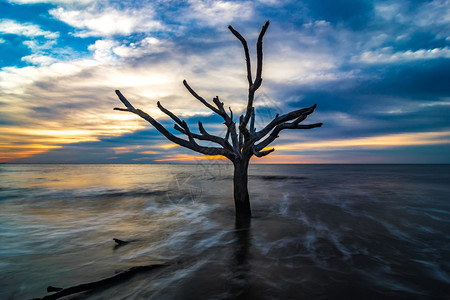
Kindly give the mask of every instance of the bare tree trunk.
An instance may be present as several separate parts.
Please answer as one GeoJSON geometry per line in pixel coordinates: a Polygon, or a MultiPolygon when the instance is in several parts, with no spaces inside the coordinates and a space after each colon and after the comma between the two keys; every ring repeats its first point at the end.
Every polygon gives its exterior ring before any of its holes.
{"type": "Polygon", "coordinates": [[[234,176],[233,180],[234,186],[234,197],[236,217],[241,218],[249,218],[251,215],[251,211],[249,198],[248,187],[248,174],[249,158],[245,157],[234,161],[234,176]]]}

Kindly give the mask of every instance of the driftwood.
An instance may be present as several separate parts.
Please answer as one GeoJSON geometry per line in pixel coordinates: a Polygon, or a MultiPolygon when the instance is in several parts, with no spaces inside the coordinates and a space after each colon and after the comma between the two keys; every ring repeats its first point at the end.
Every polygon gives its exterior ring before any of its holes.
{"type": "Polygon", "coordinates": [[[116,242],[116,244],[120,246],[125,245],[129,243],[129,241],[125,241],[115,238],[113,238],[114,242],[116,242]]]}
{"type": "Polygon", "coordinates": [[[95,289],[111,284],[118,283],[128,279],[138,273],[152,270],[171,265],[166,263],[164,264],[155,264],[143,266],[139,266],[133,267],[125,271],[119,273],[115,275],[101,280],[78,285],[66,288],[60,288],[49,286],[47,289],[48,292],[52,292],[57,291],[54,294],[45,296],[42,298],[35,298],[38,299],[58,299],[62,297],[95,289]]]}
{"type": "Polygon", "coordinates": [[[257,54],[256,75],[253,80],[249,50],[246,41],[242,35],[231,26],[228,27],[234,36],[241,42],[245,55],[248,86],[247,106],[244,114],[240,116],[237,128],[231,108],[228,113],[218,96],[212,98],[213,105],[197,94],[184,79],[183,84],[190,94],[212,111],[222,117],[227,130],[224,137],[219,136],[208,133],[199,120],[198,124],[199,134],[193,132],[184,121],[157,102],[158,108],[175,122],[174,128],[188,139],[178,137],[170,132],[162,125],[144,111],[137,109],[124,97],[120,91],[116,89],[116,94],[126,108],[113,108],[116,110],[134,113],[147,121],[169,140],[176,144],[206,155],[221,155],[231,160],[234,166],[234,200],[237,217],[251,217],[251,212],[248,191],[248,167],[251,156],[262,157],[267,155],[275,150],[274,148],[265,150],[278,136],[281,131],[287,129],[309,129],[322,126],[322,123],[303,125],[299,124],[316,109],[316,105],[306,108],[293,111],[283,115],[278,115],[261,130],[256,131],[255,124],[255,110],[254,103],[255,93],[261,85],[262,81],[263,53],[262,47],[263,39],[269,25],[268,20],[262,28],[256,43],[257,54]],[[196,140],[208,141],[217,146],[200,146],[196,140]]]}
{"type": "Polygon", "coordinates": [[[64,289],[62,288],[50,286],[47,287],[47,292],[49,293],[54,292],[58,292],[64,289]]]}
{"type": "Polygon", "coordinates": [[[115,238],[113,238],[113,241],[117,244],[114,246],[114,250],[116,250],[121,247],[126,245],[132,242],[134,242],[137,240],[128,240],[126,241],[115,238]]]}

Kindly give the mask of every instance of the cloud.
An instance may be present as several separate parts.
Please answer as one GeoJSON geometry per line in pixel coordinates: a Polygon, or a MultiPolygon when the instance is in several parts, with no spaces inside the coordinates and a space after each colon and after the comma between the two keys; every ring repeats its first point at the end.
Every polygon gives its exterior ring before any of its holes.
{"type": "Polygon", "coordinates": [[[24,4],[34,4],[41,3],[60,4],[75,4],[74,2],[78,3],[79,4],[84,4],[97,2],[99,0],[79,0],[75,1],[71,0],[8,0],[9,3],[24,4]]]}
{"type": "Polygon", "coordinates": [[[23,42],[23,45],[27,46],[31,51],[35,52],[45,50],[51,50],[56,43],[56,41],[54,40],[50,40],[43,42],[45,43],[40,43],[34,40],[27,40],[23,42]]]}
{"type": "MultiPolygon", "coordinates": [[[[22,41],[22,45],[26,46],[31,52],[31,54],[22,56],[21,61],[34,65],[49,65],[54,62],[57,60],[51,57],[56,54],[60,51],[54,49],[54,47],[57,43],[57,39],[59,36],[59,32],[54,32],[42,30],[40,27],[34,24],[26,23],[20,23],[13,20],[0,20],[0,34],[11,34],[19,36],[23,39],[27,39],[22,41]]],[[[8,46],[12,45],[12,43],[8,41],[8,46]]]]}
{"type": "Polygon", "coordinates": [[[4,91],[2,92],[11,95],[23,95],[27,90],[32,89],[34,84],[48,81],[50,85],[52,81],[58,79],[62,80],[66,77],[78,74],[84,69],[99,65],[97,61],[86,59],[76,60],[68,62],[59,62],[53,63],[47,66],[29,66],[20,68],[12,67],[5,67],[0,70],[0,86],[4,91]]]}
{"type": "MultiPolygon", "coordinates": [[[[33,3],[50,3],[39,8],[40,15],[30,19],[34,23],[22,23],[11,18],[1,20],[6,47],[18,41],[17,66],[9,65],[0,70],[0,139],[6,152],[23,156],[48,150],[47,157],[43,153],[35,158],[51,162],[52,154],[59,153],[58,159],[63,159],[63,153],[70,153],[71,159],[78,155],[79,163],[93,152],[91,162],[107,157],[112,161],[171,159],[181,155],[194,155],[179,148],[162,149],[163,138],[148,124],[134,115],[112,111],[113,106],[121,106],[114,93],[117,88],[137,107],[146,111],[171,129],[173,125],[156,106],[157,101],[184,119],[197,131],[196,121],[201,120],[208,132],[223,134],[223,121],[191,96],[182,85],[183,78],[202,96],[209,101],[216,95],[238,116],[245,107],[248,88],[243,51],[239,42],[225,27],[230,23],[247,38],[255,69],[255,43],[261,25],[269,17],[272,23],[264,39],[263,84],[255,99],[258,128],[268,122],[274,115],[318,103],[318,110],[308,118],[313,122],[325,122],[324,127],[303,135],[286,131],[278,140],[280,147],[299,141],[311,146],[300,156],[298,151],[281,148],[268,158],[254,161],[332,161],[330,152],[356,151],[393,151],[401,146],[380,147],[375,138],[403,141],[409,147],[437,147],[448,140],[448,136],[400,135],[405,134],[448,131],[448,71],[449,63],[448,14],[443,8],[448,1],[430,1],[409,5],[407,1],[364,1],[349,8],[349,1],[246,1],[143,1],[139,2],[125,1],[16,1],[20,4],[30,4],[25,8],[32,11],[33,3]],[[325,142],[331,140],[330,150],[326,150],[325,142]],[[41,13],[50,6],[49,14],[41,13]],[[409,143],[415,139],[423,144],[409,143]],[[59,32],[46,31],[47,27],[59,32]]],[[[12,5],[11,9],[21,10],[24,6],[12,5]]]]}
{"type": "Polygon", "coordinates": [[[400,147],[434,145],[450,144],[450,131],[446,131],[442,132],[424,132],[406,133],[377,136],[356,138],[337,140],[329,140],[321,142],[289,143],[275,147],[276,150],[295,152],[308,150],[323,151],[353,149],[382,149],[400,147]]]}
{"type": "Polygon", "coordinates": [[[164,43],[160,40],[154,37],[145,37],[145,38],[136,42],[130,43],[127,45],[123,44],[113,49],[113,53],[123,58],[130,58],[141,57],[144,55],[159,53],[166,51],[170,46],[168,43],[164,43]]]}
{"type": "Polygon", "coordinates": [[[422,49],[414,51],[410,50],[405,51],[401,52],[393,52],[391,47],[387,47],[377,51],[368,51],[364,52],[358,57],[353,59],[353,61],[373,64],[376,63],[393,63],[409,61],[418,60],[432,59],[443,58],[450,58],[450,49],[449,47],[429,49],[422,49]]]}
{"type": "Polygon", "coordinates": [[[410,25],[412,24],[416,26],[428,28],[441,25],[447,25],[450,18],[450,13],[448,8],[450,1],[446,0],[435,0],[433,1],[424,1],[417,5],[411,6],[409,1],[398,1],[386,2],[380,1],[375,3],[375,11],[378,16],[388,21],[392,21],[397,23],[410,25]]]}
{"type": "Polygon", "coordinates": [[[235,20],[248,20],[253,14],[253,7],[251,2],[218,1],[214,0],[189,0],[189,9],[184,17],[193,19],[199,24],[211,26],[223,26],[231,23],[235,20]]]}
{"type": "Polygon", "coordinates": [[[59,37],[59,33],[57,32],[46,31],[41,29],[38,25],[27,23],[20,23],[13,20],[3,19],[0,22],[0,34],[11,34],[23,36],[28,37],[38,37],[42,36],[48,39],[55,39],[59,37]]]}
{"type": "Polygon", "coordinates": [[[75,0],[77,1],[71,0],[6,0],[10,3],[19,4],[38,4],[43,3],[59,5],[67,5],[71,6],[80,5],[86,5],[86,4],[98,2],[98,0],[75,0]]]}
{"type": "Polygon", "coordinates": [[[282,2],[279,0],[258,0],[259,2],[264,4],[267,5],[281,5],[282,2]]]}
{"type": "MultiPolygon", "coordinates": [[[[380,1],[375,3],[375,13],[374,24],[378,27],[377,31],[385,33],[387,38],[384,44],[379,47],[392,47],[394,52],[400,51],[405,52],[407,51],[414,52],[418,50],[430,50],[444,48],[447,43],[450,39],[450,29],[448,25],[450,18],[450,14],[447,8],[450,4],[449,0],[420,1],[413,5],[408,1],[399,0],[386,2],[380,1]]],[[[375,49],[367,49],[365,50],[376,51],[375,49]]]]}
{"type": "Polygon", "coordinates": [[[62,21],[77,29],[74,36],[83,37],[98,36],[103,37],[107,37],[115,35],[128,35],[141,32],[146,33],[164,29],[160,21],[154,19],[155,14],[152,8],[148,7],[141,9],[134,9],[130,8],[122,9],[118,9],[111,7],[98,8],[97,6],[90,6],[82,9],[68,9],[61,7],[56,8],[49,11],[50,14],[57,19],[62,21]]]}
{"type": "Polygon", "coordinates": [[[56,59],[53,58],[45,55],[33,54],[31,55],[30,55],[22,57],[22,60],[31,64],[35,65],[48,66],[56,62],[56,59]]]}
{"type": "Polygon", "coordinates": [[[93,58],[97,61],[105,63],[116,64],[120,60],[124,61],[128,59],[138,59],[144,56],[161,53],[170,49],[170,42],[165,42],[153,37],[145,37],[143,39],[127,43],[122,43],[116,40],[110,39],[97,40],[94,44],[89,45],[88,49],[93,53],[93,58]]]}
{"type": "Polygon", "coordinates": [[[88,48],[92,53],[93,51],[93,58],[97,61],[107,63],[114,63],[117,59],[118,58],[114,55],[113,48],[118,46],[120,44],[116,41],[112,40],[98,40],[93,44],[88,47],[88,48]]]}
{"type": "MultiPolygon", "coordinates": [[[[114,94],[115,89],[120,88],[129,99],[138,107],[143,108],[157,118],[166,117],[155,105],[156,99],[169,98],[170,102],[167,106],[184,116],[204,114],[205,108],[186,92],[181,82],[183,78],[176,70],[183,69],[180,61],[156,61],[150,64],[146,63],[138,67],[126,64],[119,58],[143,55],[156,44],[159,48],[161,44],[152,38],[137,42],[138,47],[129,46],[131,51],[113,40],[96,41],[91,48],[94,56],[90,59],[81,59],[62,62],[52,62],[47,57],[31,56],[24,58],[41,65],[18,68],[14,67],[5,67],[0,72],[0,104],[4,107],[0,114],[0,119],[8,120],[8,124],[1,127],[1,131],[9,133],[3,140],[8,140],[10,148],[20,147],[20,140],[34,141],[39,147],[32,150],[41,152],[64,144],[88,141],[98,141],[100,137],[117,136],[149,126],[137,117],[125,113],[112,111],[113,107],[121,105],[114,94]],[[115,48],[117,53],[123,56],[114,54],[115,48]],[[114,55],[117,59],[112,61],[114,55]]],[[[27,154],[22,151],[13,152],[19,157],[27,154]]]]}
{"type": "Polygon", "coordinates": [[[19,158],[31,157],[43,153],[47,152],[52,149],[57,149],[63,146],[50,146],[46,145],[29,143],[25,145],[12,145],[9,143],[0,143],[0,161],[5,162],[13,160],[19,158]]]}

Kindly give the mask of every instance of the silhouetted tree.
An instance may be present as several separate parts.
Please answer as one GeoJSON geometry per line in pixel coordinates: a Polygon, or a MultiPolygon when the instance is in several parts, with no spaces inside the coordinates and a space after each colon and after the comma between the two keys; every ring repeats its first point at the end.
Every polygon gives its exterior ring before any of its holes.
{"type": "Polygon", "coordinates": [[[234,199],[236,216],[250,217],[251,213],[248,190],[248,169],[250,158],[254,155],[258,157],[266,156],[275,149],[264,149],[275,140],[283,129],[308,129],[320,127],[322,123],[300,125],[314,110],[317,105],[297,110],[281,115],[277,114],[275,118],[259,131],[255,131],[255,114],[254,101],[255,93],[261,85],[262,81],[263,52],[262,47],[264,35],[269,25],[267,20],[260,33],[257,42],[257,57],[256,76],[253,80],[249,51],[246,40],[231,26],[227,27],[241,43],[244,49],[246,63],[248,86],[248,94],[247,107],[244,114],[240,116],[238,127],[234,121],[232,111],[229,107],[229,114],[224,107],[224,103],[220,101],[218,95],[212,99],[214,106],[196,93],[184,79],[183,84],[190,93],[194,97],[215,113],[222,117],[227,129],[224,137],[211,134],[207,132],[200,121],[198,122],[199,134],[193,133],[185,122],[161,105],[158,100],[157,107],[175,122],[174,128],[188,138],[184,139],[174,135],[148,114],[141,110],[136,108],[116,89],[116,93],[126,108],[114,108],[115,110],[126,111],[136,114],[150,123],[169,140],[179,145],[206,155],[221,155],[231,160],[234,166],[234,199]],[[221,147],[210,147],[199,145],[196,140],[208,141],[216,144],[221,147]]]}

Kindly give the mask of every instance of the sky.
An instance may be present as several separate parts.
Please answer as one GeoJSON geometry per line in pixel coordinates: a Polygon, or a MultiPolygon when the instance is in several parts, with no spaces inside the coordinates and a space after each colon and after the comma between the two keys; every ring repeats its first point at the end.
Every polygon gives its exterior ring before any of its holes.
{"type": "Polygon", "coordinates": [[[181,83],[185,79],[204,98],[210,100],[217,95],[238,116],[246,106],[247,84],[244,53],[240,43],[227,28],[230,24],[247,39],[255,66],[256,40],[263,24],[270,21],[264,40],[263,82],[255,98],[256,130],[260,129],[277,115],[316,104],[316,110],[304,123],[323,122],[323,127],[306,130],[284,130],[273,144],[276,151],[262,158],[252,158],[252,163],[450,163],[450,0],[387,0],[229,1],[192,0],[182,1],[160,0],[151,1],[113,0],[0,0],[0,162],[23,163],[163,163],[196,162],[211,158],[172,144],[148,123],[132,113],[114,111],[113,107],[123,107],[114,92],[117,88],[137,107],[147,112],[173,132],[173,122],[156,107],[157,100],[188,123],[195,133],[198,119],[211,134],[226,135],[223,120],[191,96],[181,83]]]}

